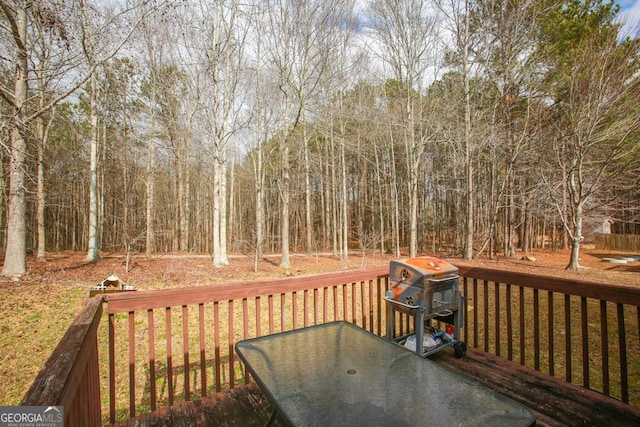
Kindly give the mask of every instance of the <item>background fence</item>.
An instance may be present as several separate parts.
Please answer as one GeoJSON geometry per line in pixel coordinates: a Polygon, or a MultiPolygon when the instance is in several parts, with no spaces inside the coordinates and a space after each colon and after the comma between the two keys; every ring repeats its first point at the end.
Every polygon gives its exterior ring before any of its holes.
{"type": "Polygon", "coordinates": [[[596,249],[621,251],[632,252],[636,252],[640,253],[640,235],[630,234],[595,234],[595,241],[596,249]]]}

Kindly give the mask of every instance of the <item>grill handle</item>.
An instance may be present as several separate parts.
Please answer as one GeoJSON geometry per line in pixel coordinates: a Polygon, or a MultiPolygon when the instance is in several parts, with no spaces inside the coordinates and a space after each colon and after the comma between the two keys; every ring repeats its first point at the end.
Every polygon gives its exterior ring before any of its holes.
{"type": "Polygon", "coordinates": [[[447,281],[455,279],[459,279],[459,275],[454,275],[456,276],[451,276],[443,278],[427,278],[427,279],[429,282],[438,283],[447,281]]]}
{"type": "Polygon", "coordinates": [[[407,308],[413,309],[417,309],[421,307],[417,305],[412,305],[400,302],[388,297],[384,297],[384,300],[391,303],[403,306],[407,308]]]}

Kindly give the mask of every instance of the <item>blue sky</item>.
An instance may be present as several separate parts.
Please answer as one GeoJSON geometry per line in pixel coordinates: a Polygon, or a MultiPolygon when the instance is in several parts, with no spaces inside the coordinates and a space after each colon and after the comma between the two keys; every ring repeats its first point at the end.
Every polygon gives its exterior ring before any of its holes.
{"type": "Polygon", "coordinates": [[[625,20],[627,25],[626,28],[629,33],[638,35],[637,33],[638,29],[638,25],[640,25],[640,0],[619,0],[618,2],[621,6],[621,18],[625,20]]]}
{"type": "Polygon", "coordinates": [[[622,14],[629,14],[630,16],[634,16],[637,20],[640,16],[640,0],[619,0],[618,2],[621,6],[622,14]]]}

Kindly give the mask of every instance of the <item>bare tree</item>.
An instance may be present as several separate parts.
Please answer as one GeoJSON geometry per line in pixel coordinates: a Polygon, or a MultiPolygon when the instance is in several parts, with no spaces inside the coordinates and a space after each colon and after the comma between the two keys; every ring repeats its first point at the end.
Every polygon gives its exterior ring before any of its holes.
{"type": "Polygon", "coordinates": [[[198,71],[207,76],[208,84],[203,86],[203,114],[211,147],[213,182],[212,193],[213,209],[213,223],[212,236],[213,264],[218,267],[229,265],[227,243],[227,180],[229,145],[234,135],[244,126],[241,117],[246,92],[242,91],[241,85],[245,66],[246,40],[251,19],[250,6],[237,1],[208,4],[204,1],[199,5],[201,14],[211,17],[210,21],[214,24],[201,29],[200,35],[204,34],[203,41],[204,45],[198,45],[198,52],[193,51],[193,56],[201,59],[204,68],[198,71]]]}
{"type": "Polygon", "coordinates": [[[379,51],[379,57],[387,63],[394,77],[402,87],[404,102],[402,124],[402,136],[405,146],[404,160],[407,164],[410,220],[410,231],[409,254],[412,258],[417,255],[418,230],[418,187],[424,163],[423,155],[430,136],[426,128],[420,125],[425,113],[420,97],[428,77],[429,67],[433,67],[437,60],[437,41],[436,37],[437,17],[434,10],[429,4],[419,0],[404,0],[400,1],[378,0],[371,3],[370,8],[372,27],[379,51]]]}
{"type": "Polygon", "coordinates": [[[90,118],[91,133],[90,142],[90,158],[89,175],[90,179],[89,198],[89,224],[88,247],[86,259],[92,261],[99,259],[98,250],[99,246],[98,219],[99,215],[98,204],[97,172],[98,168],[98,117],[96,109],[97,84],[95,71],[105,63],[116,55],[129,39],[139,24],[150,14],[163,7],[162,3],[156,5],[149,1],[144,0],[139,2],[134,2],[123,9],[114,11],[110,10],[101,11],[98,7],[94,7],[86,2],[81,3],[80,14],[80,26],[82,49],[89,67],[88,80],[89,78],[90,118]],[[132,16],[131,22],[126,21],[132,16]],[[115,37],[114,32],[120,35],[115,37]]]}
{"type": "Polygon", "coordinates": [[[446,18],[445,25],[451,37],[452,51],[450,57],[451,62],[459,71],[462,77],[464,106],[464,130],[461,143],[463,148],[465,187],[465,220],[463,242],[463,257],[470,260],[473,256],[474,230],[474,196],[475,191],[474,176],[475,176],[472,140],[472,112],[470,83],[473,77],[473,53],[472,49],[473,35],[470,22],[471,18],[471,0],[444,0],[438,2],[438,7],[446,18]]]}
{"type": "Polygon", "coordinates": [[[167,23],[173,21],[172,17],[165,16],[161,19],[150,19],[139,28],[143,45],[143,62],[145,66],[147,75],[142,85],[142,96],[140,101],[143,106],[143,112],[148,115],[147,153],[146,176],[146,209],[145,213],[146,229],[145,237],[146,241],[145,247],[146,256],[150,257],[156,250],[156,228],[154,219],[156,200],[156,190],[157,150],[158,140],[161,135],[158,118],[160,110],[163,67],[170,59],[170,37],[167,23]]]}
{"type": "Polygon", "coordinates": [[[329,1],[307,0],[300,2],[290,2],[282,0],[271,6],[267,12],[269,35],[264,38],[267,66],[277,79],[282,107],[282,116],[281,131],[278,137],[281,160],[281,241],[282,253],[281,266],[286,268],[290,266],[289,251],[290,239],[291,163],[290,154],[291,136],[300,123],[309,100],[314,97],[322,86],[318,84],[326,77],[331,51],[337,41],[337,30],[344,25],[349,25],[353,3],[334,0],[329,1]]]}
{"type": "Polygon", "coordinates": [[[562,70],[568,74],[555,75],[554,81],[566,82],[565,78],[570,77],[568,86],[563,89],[553,109],[556,117],[549,134],[553,156],[541,156],[546,166],[541,168],[543,180],[560,219],[571,240],[571,255],[567,269],[576,270],[580,268],[579,261],[580,246],[583,240],[583,221],[612,203],[615,196],[609,189],[623,183],[627,174],[636,170],[639,146],[636,139],[640,130],[640,114],[637,108],[640,80],[636,61],[640,47],[636,41],[618,42],[617,32],[606,26],[588,34],[577,44],[572,47],[572,62],[562,70]],[[564,211],[562,202],[564,191],[568,191],[569,210],[564,211]],[[557,169],[562,175],[553,174],[557,169]]]}

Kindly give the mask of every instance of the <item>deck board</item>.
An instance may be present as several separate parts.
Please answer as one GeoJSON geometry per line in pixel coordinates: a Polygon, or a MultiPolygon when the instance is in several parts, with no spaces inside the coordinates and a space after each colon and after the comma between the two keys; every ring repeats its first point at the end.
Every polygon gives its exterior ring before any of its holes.
{"type": "MultiPolygon", "coordinates": [[[[115,423],[112,427],[185,427],[204,426],[211,427],[244,426],[248,427],[264,425],[270,416],[272,408],[262,392],[253,383],[249,385],[235,388],[225,392],[218,393],[212,397],[197,399],[191,401],[179,403],[168,408],[162,408],[152,413],[138,416],[115,423]]],[[[280,421],[276,419],[272,426],[281,426],[280,421]]]]}
{"type": "Polygon", "coordinates": [[[438,353],[432,359],[442,365],[478,382],[527,406],[536,415],[537,425],[550,426],[576,426],[595,425],[640,426],[640,409],[626,404],[597,392],[578,386],[488,353],[470,347],[465,358],[457,359],[449,352],[438,353]]]}
{"type": "MultiPolygon", "coordinates": [[[[536,426],[574,426],[595,425],[640,426],[640,409],[607,397],[597,392],[580,387],[490,354],[469,347],[466,358],[456,359],[451,351],[443,351],[432,356],[431,360],[478,382],[527,406],[536,415],[536,426]]],[[[182,403],[115,424],[114,427],[134,426],[139,427],[216,426],[262,426],[267,421],[272,409],[264,394],[252,383],[214,396],[182,403]]],[[[281,426],[282,422],[277,419],[272,425],[281,426]]]]}

